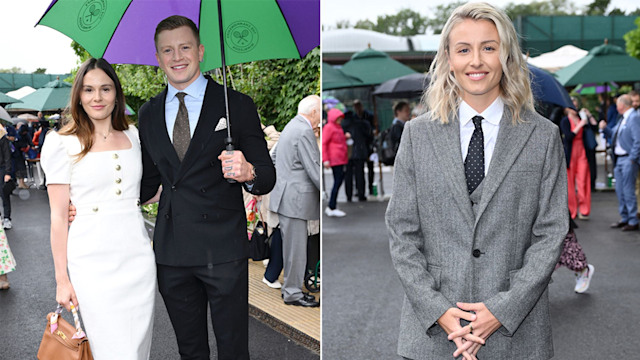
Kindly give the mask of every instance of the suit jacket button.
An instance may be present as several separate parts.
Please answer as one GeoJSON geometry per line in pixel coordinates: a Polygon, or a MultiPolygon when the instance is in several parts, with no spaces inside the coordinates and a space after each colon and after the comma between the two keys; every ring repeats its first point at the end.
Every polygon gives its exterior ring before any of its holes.
{"type": "Polygon", "coordinates": [[[203,194],[204,192],[205,194],[206,190],[204,187],[200,189],[203,194]]]}
{"type": "Polygon", "coordinates": [[[481,251],[478,249],[474,249],[472,253],[473,256],[477,258],[479,258],[481,254],[481,251]]]}
{"type": "Polygon", "coordinates": [[[176,191],[176,187],[174,184],[171,188],[173,192],[174,191],[175,192],[176,191]]]}
{"type": "Polygon", "coordinates": [[[202,218],[206,220],[208,217],[208,215],[206,214],[202,214],[202,218]]]}
{"type": "Polygon", "coordinates": [[[166,217],[164,218],[168,220],[170,217],[169,213],[168,215],[167,213],[164,217],[166,217]]]}

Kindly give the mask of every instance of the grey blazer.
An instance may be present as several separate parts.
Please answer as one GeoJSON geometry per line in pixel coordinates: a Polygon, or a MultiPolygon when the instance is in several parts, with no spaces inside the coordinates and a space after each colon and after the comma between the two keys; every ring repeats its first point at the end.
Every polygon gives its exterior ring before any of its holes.
{"type": "Polygon", "coordinates": [[[398,354],[413,359],[446,359],[452,357],[455,346],[435,321],[457,302],[483,302],[503,326],[491,336],[477,354],[483,359],[547,359],[554,356],[548,305],[548,283],[559,257],[564,238],[568,230],[567,181],[565,160],[558,129],[554,124],[535,113],[526,111],[523,115],[524,123],[512,125],[510,112],[505,108],[492,160],[482,186],[481,200],[473,205],[467,190],[460,144],[459,123],[454,117],[448,124],[433,121],[423,116],[406,123],[395,164],[394,189],[386,214],[392,260],[405,290],[399,337],[398,354]]]}
{"type": "Polygon", "coordinates": [[[288,217],[307,220],[319,220],[320,209],[319,197],[320,181],[320,154],[314,133],[308,122],[301,115],[297,115],[286,125],[272,154],[276,169],[276,184],[270,195],[270,210],[288,217]]]}

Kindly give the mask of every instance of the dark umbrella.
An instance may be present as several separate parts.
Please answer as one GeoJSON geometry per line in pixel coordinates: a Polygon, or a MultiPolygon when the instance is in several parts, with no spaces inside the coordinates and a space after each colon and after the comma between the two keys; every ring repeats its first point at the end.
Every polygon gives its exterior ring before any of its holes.
{"type": "Polygon", "coordinates": [[[389,80],[379,85],[373,93],[372,95],[387,98],[409,98],[421,96],[425,89],[428,87],[430,79],[430,75],[422,73],[414,73],[389,80]]]}
{"type": "Polygon", "coordinates": [[[533,93],[534,99],[538,102],[544,102],[558,105],[567,108],[571,108],[576,109],[567,91],[553,75],[532,65],[527,64],[530,71],[531,88],[533,93]]]}

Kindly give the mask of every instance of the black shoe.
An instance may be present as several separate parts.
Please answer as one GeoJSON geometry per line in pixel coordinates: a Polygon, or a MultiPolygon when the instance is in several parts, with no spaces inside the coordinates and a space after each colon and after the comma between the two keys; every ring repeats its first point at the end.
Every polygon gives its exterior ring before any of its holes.
{"type": "MultiPolygon", "coordinates": [[[[303,292],[302,291],[303,296],[303,300],[304,299],[308,301],[316,301],[315,297],[309,293],[303,292]]],[[[282,299],[284,297],[282,293],[281,296],[282,299]]]]}
{"type": "Polygon", "coordinates": [[[625,225],[623,228],[622,226],[622,231],[638,231],[640,228],[639,224],[634,224],[636,225],[625,225]]]}
{"type": "Polygon", "coordinates": [[[620,221],[621,222],[614,223],[609,226],[612,228],[622,228],[628,225],[628,224],[629,223],[620,221]]]}
{"type": "Polygon", "coordinates": [[[361,198],[359,198],[358,201],[362,202],[366,202],[367,200],[367,198],[365,197],[361,198]]]}
{"type": "Polygon", "coordinates": [[[307,300],[304,297],[294,301],[284,301],[285,305],[290,305],[306,307],[319,307],[319,302],[315,301],[316,300],[311,301],[307,300]]]}

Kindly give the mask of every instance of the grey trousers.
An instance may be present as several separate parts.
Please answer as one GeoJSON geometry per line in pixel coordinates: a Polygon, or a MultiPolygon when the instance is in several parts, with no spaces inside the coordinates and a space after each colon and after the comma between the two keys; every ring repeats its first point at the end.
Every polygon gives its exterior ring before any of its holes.
{"type": "Polygon", "coordinates": [[[307,243],[308,239],[307,220],[287,217],[279,213],[280,226],[282,237],[283,271],[284,283],[282,287],[282,292],[284,301],[295,301],[303,298],[302,289],[306,269],[307,255],[307,243]]]}

